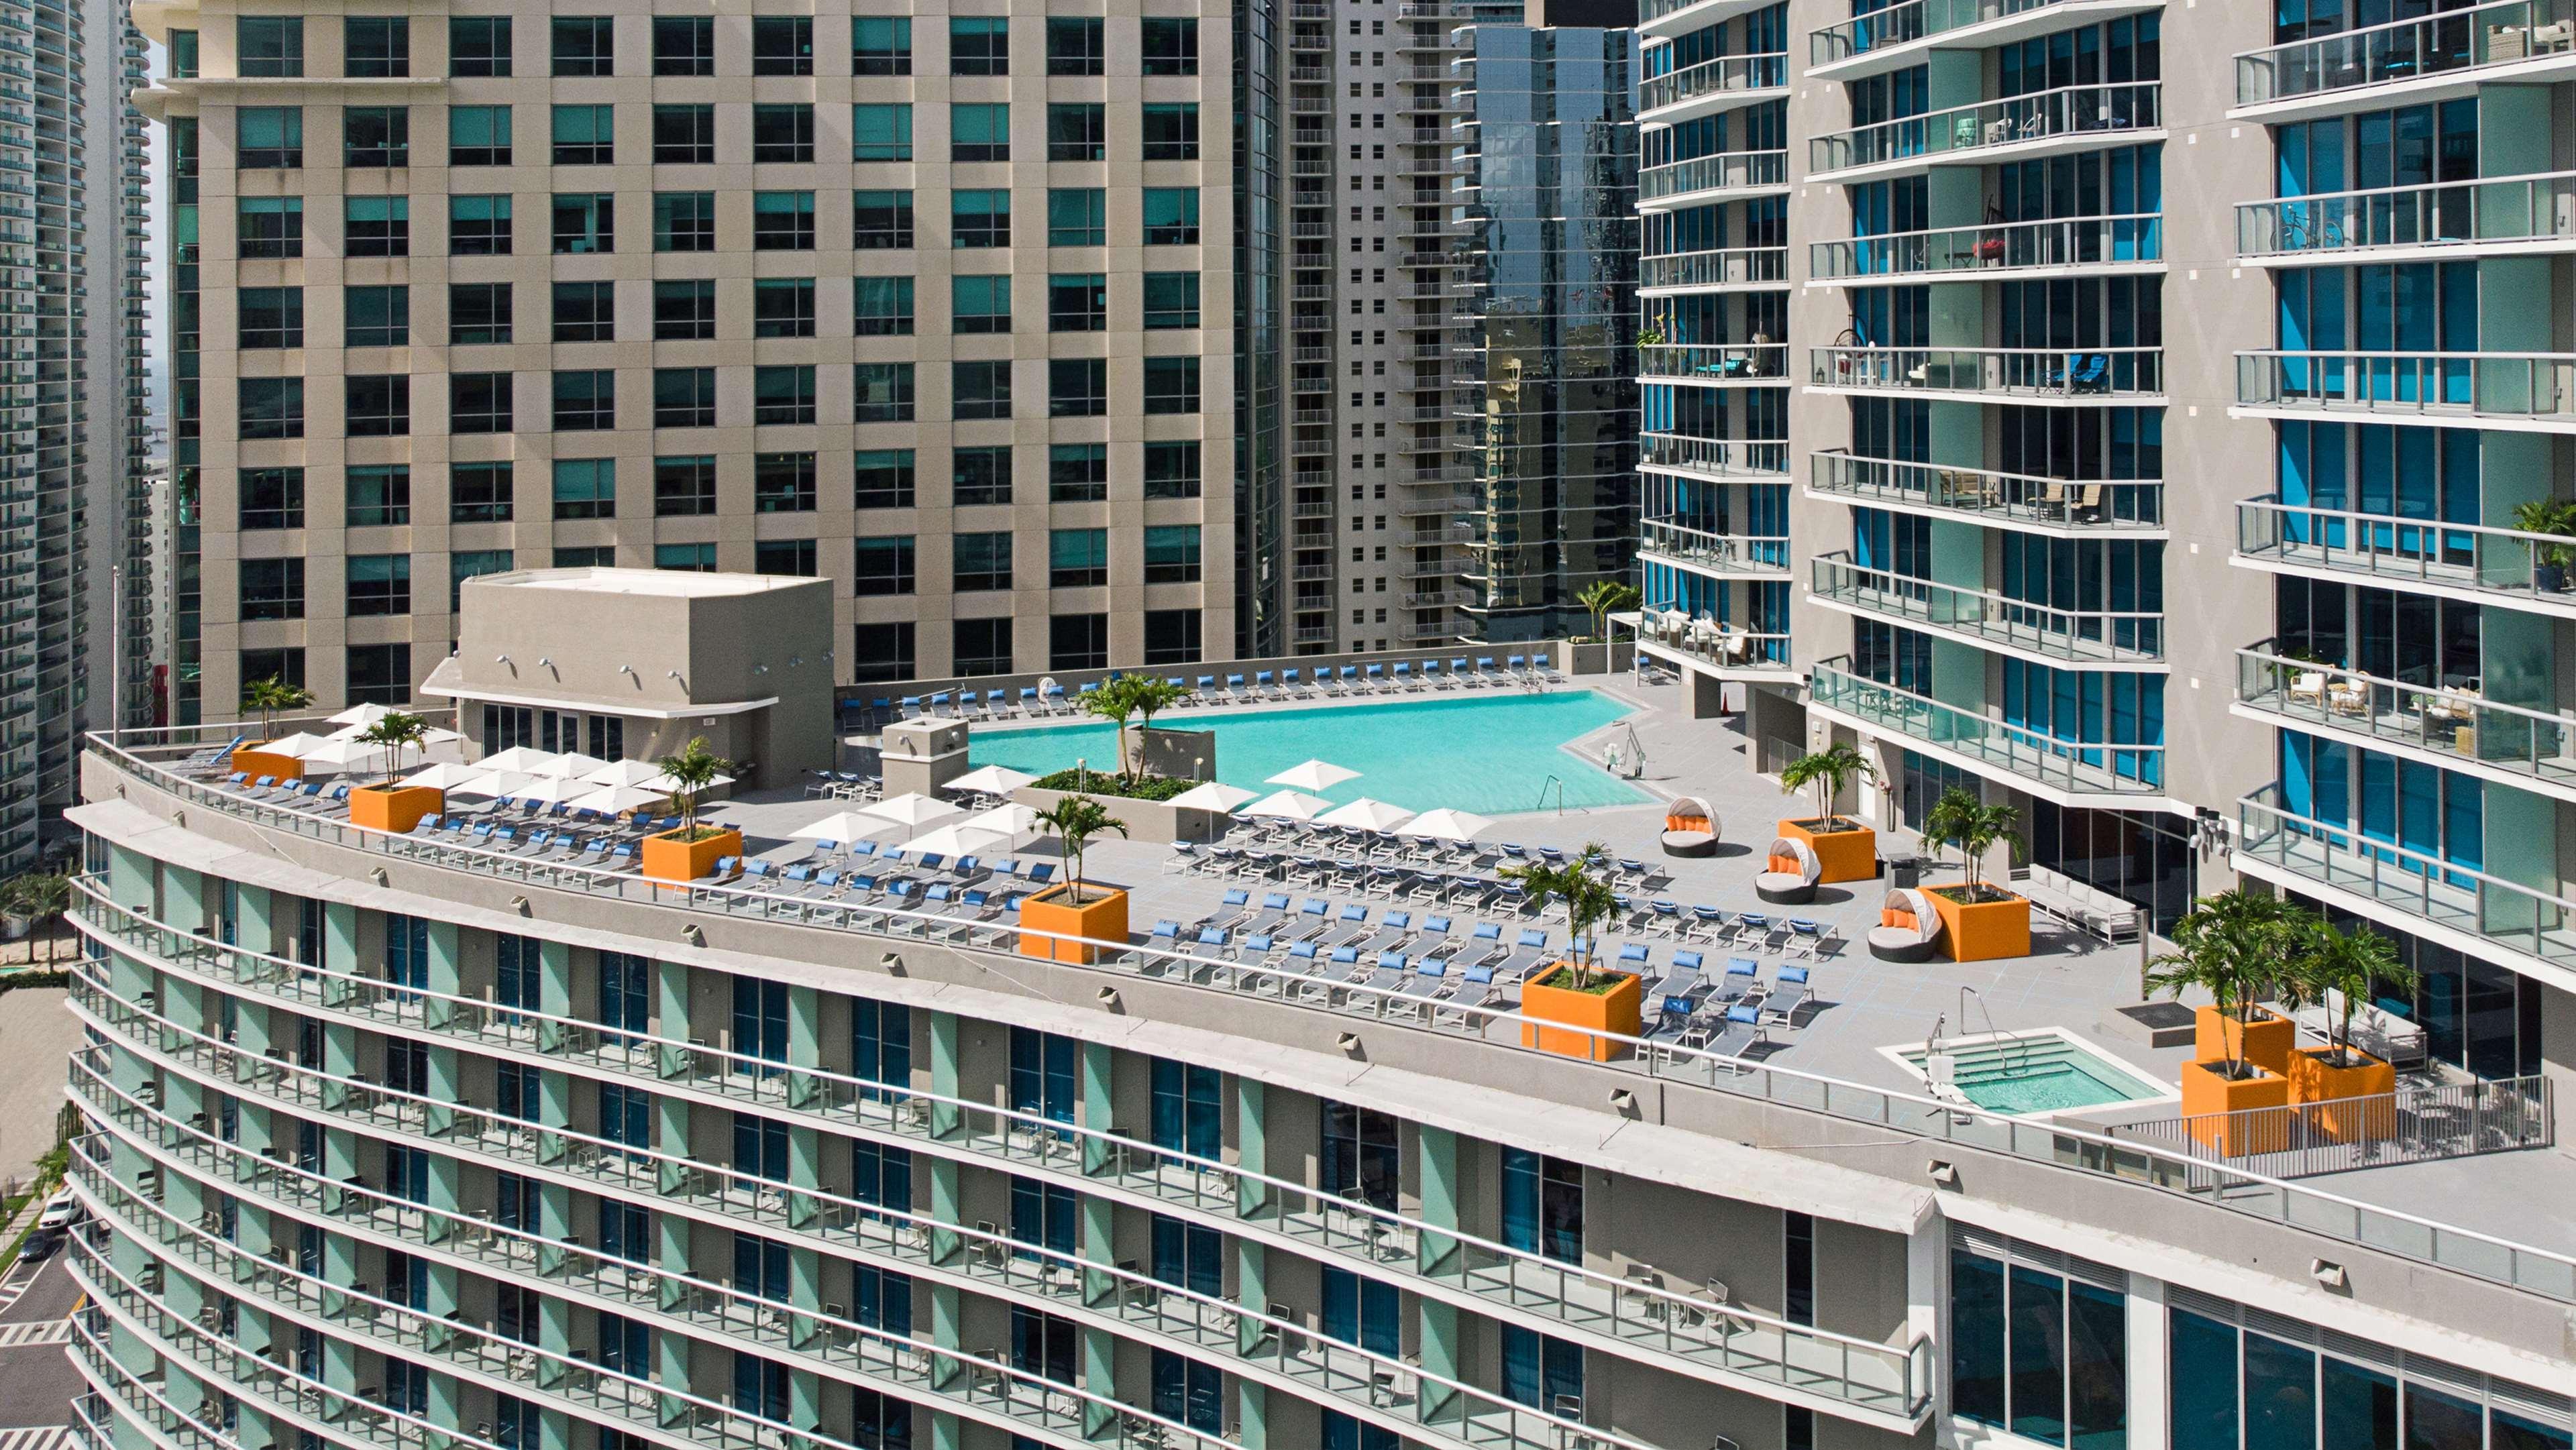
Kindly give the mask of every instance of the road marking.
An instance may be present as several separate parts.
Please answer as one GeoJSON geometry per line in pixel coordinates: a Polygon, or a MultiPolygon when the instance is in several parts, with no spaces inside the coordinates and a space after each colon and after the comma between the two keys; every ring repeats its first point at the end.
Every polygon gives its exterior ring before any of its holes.
{"type": "Polygon", "coordinates": [[[68,1442],[71,1428],[66,1425],[53,1425],[0,1429],[0,1450],[56,1450],[68,1442]]]}
{"type": "MultiPolygon", "coordinates": [[[[72,1340],[71,1326],[67,1318],[53,1321],[0,1325],[0,1349],[34,1345],[68,1344],[72,1340]]],[[[0,1442],[0,1450],[14,1450],[4,1442],[0,1442]]]]}
{"type": "MultiPolygon", "coordinates": [[[[0,1281],[0,1312],[11,1308],[42,1273],[44,1261],[22,1261],[17,1270],[5,1281],[0,1281]]],[[[0,1444],[0,1450],[14,1450],[6,1444],[0,1444]]]]}

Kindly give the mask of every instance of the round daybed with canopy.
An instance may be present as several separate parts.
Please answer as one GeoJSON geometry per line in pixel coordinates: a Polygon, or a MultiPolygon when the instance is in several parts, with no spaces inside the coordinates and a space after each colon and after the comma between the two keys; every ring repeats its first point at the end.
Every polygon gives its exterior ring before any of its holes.
{"type": "Polygon", "coordinates": [[[1661,838],[1662,848],[1667,855],[1680,858],[1703,858],[1713,856],[1720,837],[1720,823],[1711,805],[1703,798],[1684,796],[1674,800],[1667,807],[1666,827],[1661,838]]]}
{"type": "Polygon", "coordinates": [[[1771,904],[1795,905],[1812,903],[1823,874],[1822,861],[1808,842],[1790,837],[1776,837],[1768,849],[1768,869],[1754,879],[1755,890],[1760,899],[1771,904]]]}

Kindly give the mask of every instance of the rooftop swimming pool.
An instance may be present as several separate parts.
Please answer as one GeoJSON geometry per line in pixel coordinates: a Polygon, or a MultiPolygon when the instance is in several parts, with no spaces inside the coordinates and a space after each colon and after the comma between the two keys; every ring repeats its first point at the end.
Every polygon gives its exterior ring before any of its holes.
{"type": "MultiPolygon", "coordinates": [[[[1159,725],[1215,733],[1218,779],[1267,793],[1266,778],[1313,758],[1361,772],[1359,778],[1317,794],[1341,804],[1365,796],[1417,811],[1448,807],[1490,815],[1537,810],[1543,789],[1549,810],[1558,803],[1548,778],[1561,780],[1566,807],[1631,805],[1654,798],[1558,747],[1632,713],[1629,705],[1591,691],[1572,690],[1537,694],[1423,698],[1275,711],[1164,716],[1159,725]]],[[[1095,766],[1115,766],[1114,726],[1094,720],[1080,724],[972,731],[970,760],[1044,775],[1086,759],[1095,766]]]]}
{"type": "MultiPolygon", "coordinates": [[[[1944,1042],[1944,1048],[1954,1059],[1952,1083],[1976,1106],[2006,1114],[2043,1114],[2116,1103],[2156,1100],[2172,1093],[2152,1084],[2133,1071],[2114,1064],[2057,1029],[1944,1042]]],[[[1926,1056],[1921,1046],[1901,1051],[1901,1059],[1920,1074],[1926,1056]]]]}

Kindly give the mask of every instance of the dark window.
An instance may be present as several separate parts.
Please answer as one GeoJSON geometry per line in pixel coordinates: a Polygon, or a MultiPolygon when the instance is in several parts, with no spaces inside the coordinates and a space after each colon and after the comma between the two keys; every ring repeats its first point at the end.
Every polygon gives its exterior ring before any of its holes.
{"type": "Polygon", "coordinates": [[[859,76],[905,76],[912,74],[910,22],[908,18],[876,17],[853,17],[852,28],[853,74],[859,76]]]}
{"type": "Polygon", "coordinates": [[[247,650],[240,652],[240,678],[244,680],[276,679],[290,685],[303,686],[306,682],[306,651],[301,647],[247,650]]]}
{"type": "Polygon", "coordinates": [[[1049,668],[1054,670],[1105,669],[1108,664],[1108,620],[1105,614],[1056,614],[1050,620],[1050,649],[1049,668]]]}
{"type": "Polygon", "coordinates": [[[513,291],[510,283],[450,283],[449,291],[450,345],[505,344],[513,340],[513,291]]]}
{"type": "Polygon", "coordinates": [[[399,196],[349,196],[344,200],[344,244],[347,255],[353,257],[396,257],[408,255],[408,198],[399,196]]]}
{"type": "Polygon", "coordinates": [[[654,196],[654,249],[658,252],[712,252],[716,245],[716,198],[713,192],[656,192],[654,196]]]}
{"type": "Polygon", "coordinates": [[[913,192],[907,190],[863,190],[854,192],[854,250],[910,249],[914,244],[913,192]]]}
{"type": "Polygon", "coordinates": [[[813,250],[816,244],[815,223],[815,194],[809,191],[755,192],[753,212],[753,238],[755,250],[813,250]]]}
{"type": "Polygon", "coordinates": [[[858,450],[854,455],[854,509],[912,508],[915,503],[915,454],[911,449],[858,450]]]}
{"type": "Polygon", "coordinates": [[[605,192],[576,194],[556,194],[552,200],[553,232],[553,251],[558,254],[591,254],[612,252],[614,248],[614,214],[613,197],[605,192]]]}
{"type": "Polygon", "coordinates": [[[717,465],[712,455],[658,457],[654,464],[655,513],[658,518],[713,515],[717,507],[717,465]]]}
{"type": "Polygon", "coordinates": [[[913,159],[912,113],[909,103],[861,103],[853,106],[853,160],[862,162],[877,161],[909,161],[913,159]]]}
{"type": "Polygon", "coordinates": [[[345,478],[346,524],[350,527],[408,525],[411,521],[409,468],[400,464],[348,467],[345,478]]]}
{"type": "Polygon", "coordinates": [[[1201,326],[1200,303],[1200,278],[1198,272],[1149,272],[1143,275],[1144,325],[1147,330],[1195,329],[1201,326]]]}
{"type": "Polygon", "coordinates": [[[654,336],[656,340],[706,340],[715,337],[715,286],[712,279],[657,280],[654,284],[654,336]]]}
{"type": "Polygon", "coordinates": [[[656,16],[652,23],[652,74],[656,76],[710,76],[714,74],[714,29],[712,16],[656,16]]]}
{"type": "Polygon", "coordinates": [[[410,647],[408,643],[347,646],[345,660],[345,695],[354,704],[376,704],[399,705],[409,701],[412,691],[410,676],[410,647]]]}
{"type": "Polygon", "coordinates": [[[1144,496],[1149,499],[1197,498],[1201,496],[1201,444],[1196,441],[1156,441],[1145,444],[1144,496]]]}
{"type": "Polygon", "coordinates": [[[238,290],[238,347],[244,350],[298,348],[303,347],[303,290],[299,287],[246,287],[238,290]]]}
{"type": "Polygon", "coordinates": [[[895,537],[863,537],[854,541],[854,593],[859,596],[910,595],[915,589],[915,539],[909,536],[895,537]]]}
{"type": "Polygon", "coordinates": [[[953,626],[953,672],[962,677],[1008,674],[1013,670],[1012,619],[1006,616],[997,618],[955,620],[953,626]]]}
{"type": "Polygon", "coordinates": [[[616,513],[615,459],[557,459],[552,466],[552,513],[556,520],[613,518],[616,513]]]}
{"type": "Polygon", "coordinates": [[[654,568],[670,571],[712,573],[718,570],[717,547],[713,542],[657,544],[654,551],[654,568]]]}
{"type": "Polygon", "coordinates": [[[1049,331],[1054,332],[1088,332],[1105,330],[1107,319],[1107,282],[1104,274],[1058,274],[1049,278],[1049,331]]]}
{"type": "Polygon", "coordinates": [[[1049,585],[1056,588],[1097,586],[1109,583],[1107,530],[1094,528],[1052,529],[1049,542],[1049,585]]]}
{"type": "Polygon", "coordinates": [[[950,42],[952,75],[1007,75],[1009,68],[1009,33],[1007,17],[953,17],[950,21],[950,42]]]}
{"type": "Polygon", "coordinates": [[[1378,1208],[1391,1209],[1397,1205],[1399,1141],[1397,1119],[1385,1112],[1328,1100],[1323,1103],[1321,1187],[1328,1196],[1352,1198],[1378,1208]]]}
{"type": "Polygon", "coordinates": [[[753,19],[752,40],[752,69],[755,76],[809,76],[814,74],[813,22],[810,16],[758,16],[753,19]]]}
{"type": "Polygon", "coordinates": [[[506,77],[512,74],[512,33],[510,17],[451,17],[449,21],[450,74],[457,77],[506,77]]]}
{"type": "Polygon", "coordinates": [[[1146,358],[1144,372],[1144,411],[1148,414],[1191,414],[1201,411],[1200,383],[1201,359],[1194,356],[1146,358]]]}
{"type": "Polygon", "coordinates": [[[514,567],[514,552],[508,549],[457,550],[450,553],[450,614],[461,612],[461,590],[463,583],[472,578],[508,572],[514,567]]]}
{"type": "Polygon", "coordinates": [[[815,577],[819,574],[817,540],[809,539],[761,540],[754,544],[754,572],[763,575],[803,577],[815,577]]]}
{"type": "Polygon", "coordinates": [[[509,255],[512,251],[511,239],[512,199],[507,195],[457,195],[450,198],[450,225],[449,248],[452,255],[509,255]]]}
{"type": "Polygon", "coordinates": [[[754,369],[755,424],[808,424],[816,422],[816,368],[804,365],[763,365],[754,369]]]}
{"type": "Polygon", "coordinates": [[[858,336],[912,335],[915,331],[914,279],[908,276],[893,277],[859,277],[854,279],[854,330],[858,336]]]}
{"type": "Polygon", "coordinates": [[[349,555],[346,561],[346,614],[351,617],[402,615],[410,613],[410,558],[407,554],[349,555]]]}
{"type": "Polygon", "coordinates": [[[1105,245],[1105,191],[1097,188],[1051,188],[1048,194],[1048,245],[1060,247],[1105,245]]]}
{"type": "Polygon", "coordinates": [[[558,568],[617,567],[616,551],[613,545],[558,546],[552,550],[552,566],[558,568]]]}
{"type": "Polygon", "coordinates": [[[300,198],[244,198],[237,201],[237,245],[241,258],[289,258],[302,256],[302,202],[300,198]]]}
{"type": "Polygon", "coordinates": [[[1049,414],[1054,417],[1103,416],[1107,411],[1108,372],[1106,359],[1056,359],[1049,362],[1049,414]]]}
{"type": "Polygon", "coordinates": [[[1009,274],[952,275],[952,331],[959,334],[1007,333],[1011,327],[1011,278],[1009,274]]]}
{"type": "Polygon", "coordinates": [[[614,162],[614,107],[603,104],[558,104],[551,108],[550,137],[552,163],[559,166],[576,165],[608,165],[614,162]]]}
{"type": "Polygon", "coordinates": [[[1049,502],[1099,502],[1108,499],[1108,468],[1107,445],[1103,443],[1051,445],[1049,452],[1049,502]]]}
{"type": "Polygon", "coordinates": [[[410,380],[409,375],[352,375],[344,378],[345,432],[348,437],[408,435],[410,380]]]}
{"type": "Polygon", "coordinates": [[[240,378],[238,434],[242,440],[297,438],[304,435],[303,378],[240,378]]]}
{"type": "Polygon", "coordinates": [[[454,105],[448,108],[448,164],[452,166],[500,166],[513,164],[513,113],[509,106],[454,105]]]}
{"type": "MultiPolygon", "coordinates": [[[[169,32],[168,74],[173,78],[199,78],[200,34],[197,30],[174,30],[169,32]]],[[[261,676],[245,674],[244,679],[262,678],[261,676]]]]}
{"type": "Polygon", "coordinates": [[[237,164],[242,169],[299,169],[303,164],[303,138],[302,113],[299,107],[269,107],[247,106],[236,110],[237,164]]]}
{"type": "Polygon", "coordinates": [[[552,290],[552,340],[558,342],[604,342],[613,340],[614,320],[614,283],[608,281],[554,282],[552,290]]]}
{"type": "Polygon", "coordinates": [[[514,431],[512,399],[512,374],[505,372],[455,373],[450,375],[450,432],[455,433],[509,433],[514,431]]]}
{"type": "Polygon", "coordinates": [[[408,109],[404,107],[343,107],[344,165],[351,168],[383,168],[408,166],[408,109]]]}
{"type": "Polygon", "coordinates": [[[658,164],[712,164],[715,160],[715,132],[714,109],[711,105],[658,104],[652,110],[653,159],[658,164]]]}
{"type": "Polygon", "coordinates": [[[1045,23],[1047,51],[1047,75],[1098,76],[1104,74],[1105,41],[1103,20],[1095,17],[1049,17],[1045,23]]]}
{"type": "Polygon", "coordinates": [[[559,77],[601,77],[613,74],[613,22],[608,16],[592,17],[555,17],[551,28],[552,74],[559,77]]]}
{"type": "Polygon", "coordinates": [[[755,454],[754,495],[755,511],[760,513],[813,512],[817,506],[815,454],[802,452],[782,452],[755,454]]]}
{"type": "Polygon", "coordinates": [[[662,368],[654,371],[654,408],[653,425],[658,428],[716,427],[716,369],[707,368],[662,368]]]}
{"type": "Polygon", "coordinates": [[[958,447],[952,450],[952,503],[958,506],[1006,505],[1012,502],[1013,470],[1013,450],[1007,445],[998,446],[958,447]]]}
{"type": "Polygon", "coordinates": [[[854,422],[913,421],[915,416],[915,388],[914,365],[909,363],[861,363],[854,370],[854,422]]]}
{"type": "Polygon", "coordinates": [[[509,522],[514,519],[514,464],[506,462],[451,463],[449,493],[451,523],[484,523],[509,522]]]}
{"type": "Polygon", "coordinates": [[[1149,188],[1143,191],[1142,208],[1146,245],[1197,245],[1200,239],[1200,198],[1195,190],[1187,188],[1149,188]]]}
{"type": "Polygon", "coordinates": [[[1007,418],[1011,416],[1011,384],[1012,362],[1005,360],[961,360],[952,363],[952,417],[961,420],[1007,418]]]}
{"type": "Polygon", "coordinates": [[[1011,246],[1010,225],[1010,193],[1005,190],[970,190],[952,192],[952,245],[957,248],[998,248],[1011,246]]]}
{"type": "Polygon", "coordinates": [[[884,683],[906,681],[915,677],[915,625],[909,621],[877,624],[862,623],[855,626],[853,677],[855,683],[884,683]]]}
{"type": "Polygon", "coordinates": [[[301,558],[243,559],[239,566],[239,612],[243,621],[293,620],[305,617],[305,560],[301,558]]]}
{"type": "Polygon", "coordinates": [[[953,589],[957,592],[1006,591],[1012,587],[1012,536],[1008,531],[959,533],[952,536],[953,589]]]}
{"type": "Polygon", "coordinates": [[[1140,45],[1143,74],[1150,76],[1187,76],[1199,74],[1198,23],[1194,17],[1147,17],[1141,21],[1140,45]]]}
{"type": "Polygon", "coordinates": [[[260,17],[244,16],[237,19],[237,73],[244,77],[299,77],[305,75],[303,21],[301,17],[260,17]]]}
{"type": "Polygon", "coordinates": [[[408,346],[410,339],[407,286],[366,286],[344,288],[344,345],[349,347],[408,346]]]}
{"type": "Polygon", "coordinates": [[[1006,161],[1010,159],[1009,110],[1007,103],[951,102],[951,162],[1006,161]]]}
{"type": "Polygon", "coordinates": [[[1145,664],[1150,666],[1198,663],[1202,660],[1202,614],[1196,610],[1151,610],[1145,614],[1145,664]]]}
{"type": "Polygon", "coordinates": [[[552,425],[555,431],[613,430],[615,426],[614,371],[602,369],[557,371],[551,375],[552,425]]]}
{"type": "Polygon", "coordinates": [[[811,104],[758,104],[753,107],[753,162],[758,162],[805,163],[814,160],[814,112],[811,104]]]}
{"type": "Polygon", "coordinates": [[[1142,158],[1147,161],[1166,160],[1182,161],[1199,159],[1198,108],[1195,102],[1147,103],[1142,108],[1143,143],[1142,158]]]}
{"type": "Polygon", "coordinates": [[[300,467],[241,469],[239,476],[239,528],[245,531],[303,528],[304,524],[304,475],[300,467]]]}
{"type": "MultiPolygon", "coordinates": [[[[816,335],[816,281],[811,278],[761,278],[754,281],[754,337],[759,338],[811,337],[816,335]]],[[[908,303],[910,278],[896,279],[904,283],[908,303]]],[[[858,279],[859,288],[865,289],[873,279],[858,279]]]]}
{"type": "Polygon", "coordinates": [[[344,73],[354,78],[398,78],[409,76],[409,20],[399,17],[349,17],[344,20],[344,73]]]}
{"type": "Polygon", "coordinates": [[[1050,103],[1047,108],[1048,161],[1053,162],[1105,161],[1105,105],[1093,102],[1050,103]]]}

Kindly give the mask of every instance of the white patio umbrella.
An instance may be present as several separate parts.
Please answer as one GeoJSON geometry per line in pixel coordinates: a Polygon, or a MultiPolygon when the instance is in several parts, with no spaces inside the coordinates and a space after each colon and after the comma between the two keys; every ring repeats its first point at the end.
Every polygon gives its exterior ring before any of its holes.
{"type": "Polygon", "coordinates": [[[559,776],[533,776],[509,793],[513,799],[551,804],[566,803],[576,798],[596,793],[599,788],[593,784],[559,776]]]}
{"type": "Polygon", "coordinates": [[[966,814],[962,807],[916,792],[888,798],[864,806],[856,814],[873,819],[917,828],[966,814]]]}
{"type": "Polygon", "coordinates": [[[612,815],[619,815],[665,801],[668,793],[622,784],[600,785],[595,782],[581,782],[582,786],[591,793],[573,796],[567,803],[577,809],[586,809],[612,815]]]}
{"type": "Polygon", "coordinates": [[[947,788],[998,795],[1004,795],[1034,781],[1034,776],[996,764],[977,768],[947,783],[947,788]]]}
{"type": "Polygon", "coordinates": [[[328,744],[331,738],[306,732],[298,732],[260,745],[261,753],[274,754],[300,759],[309,751],[328,744]]]}
{"type": "Polygon", "coordinates": [[[498,798],[516,795],[520,789],[537,778],[524,772],[488,769],[479,764],[470,768],[470,776],[451,789],[452,793],[498,798]]]}
{"type": "Polygon", "coordinates": [[[841,811],[826,816],[788,833],[790,839],[847,842],[866,837],[889,826],[889,822],[864,817],[850,811],[841,811]]]}
{"type": "Polygon", "coordinates": [[[396,712],[392,708],[379,704],[367,703],[353,706],[325,718],[332,723],[364,728],[396,712]]]}
{"type": "Polygon", "coordinates": [[[1169,805],[1182,808],[1229,812],[1257,798],[1259,793],[1237,786],[1211,781],[1192,788],[1171,800],[1169,805]]]}
{"type": "Polygon", "coordinates": [[[1415,813],[1397,806],[1371,798],[1364,797],[1332,810],[1318,818],[1320,824],[1353,827],[1375,831],[1392,831],[1410,821],[1415,813]]]}
{"type": "Polygon", "coordinates": [[[621,760],[604,765],[585,774],[582,778],[592,783],[607,786],[633,787],[640,786],[662,774],[662,769],[657,763],[637,760],[621,760]]]}
{"type": "Polygon", "coordinates": [[[923,834],[907,843],[907,849],[916,856],[928,854],[955,856],[972,854],[1006,842],[1009,837],[997,832],[980,830],[962,822],[943,826],[923,834]]]}
{"type": "Polygon", "coordinates": [[[608,767],[610,763],[600,758],[577,752],[568,752],[557,757],[552,764],[538,773],[588,782],[591,773],[608,767]]]}
{"type": "Polygon", "coordinates": [[[1322,813],[1333,808],[1332,803],[1325,799],[1291,790],[1282,790],[1242,809],[1241,814],[1250,817],[1279,817],[1296,820],[1312,820],[1322,813]]]}
{"type": "Polygon", "coordinates": [[[1309,760],[1267,778],[1267,783],[1302,791],[1320,791],[1358,777],[1361,773],[1317,759],[1309,760]]]}
{"type": "MultiPolygon", "coordinates": [[[[349,738],[329,738],[299,757],[308,769],[382,771],[394,763],[393,752],[387,747],[349,738]]],[[[461,742],[452,735],[447,739],[404,750],[402,763],[426,765],[443,761],[461,762],[461,742]]]]}
{"type": "Polygon", "coordinates": [[[450,762],[438,762],[400,781],[404,787],[428,787],[451,793],[472,794],[471,784],[490,775],[478,768],[450,762]]]}
{"type": "MultiPolygon", "coordinates": [[[[654,774],[638,783],[642,788],[660,791],[668,795],[684,788],[665,773],[658,771],[654,774]]],[[[736,778],[729,775],[719,774],[697,788],[702,792],[734,783],[736,778]]]]}
{"type": "Polygon", "coordinates": [[[1495,826],[1495,821],[1469,812],[1441,807],[1414,817],[1401,831],[1402,835],[1446,841],[1466,841],[1495,826]]]}
{"type": "Polygon", "coordinates": [[[560,758],[556,754],[525,746],[511,748],[483,758],[475,763],[486,769],[531,774],[548,773],[548,768],[560,758]]]}
{"type": "Polygon", "coordinates": [[[960,825],[964,828],[991,832],[1014,841],[1038,830],[1038,812],[1028,806],[1014,802],[1004,804],[971,817],[960,825]]]}

